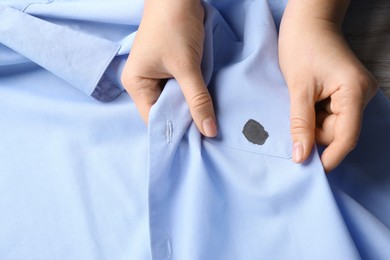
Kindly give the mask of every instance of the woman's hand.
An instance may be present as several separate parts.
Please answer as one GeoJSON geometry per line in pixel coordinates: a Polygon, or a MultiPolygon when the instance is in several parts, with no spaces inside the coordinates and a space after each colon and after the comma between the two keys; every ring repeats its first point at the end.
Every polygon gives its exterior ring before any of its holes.
{"type": "Polygon", "coordinates": [[[340,29],[344,13],[348,5],[348,1],[332,0],[290,0],[286,9],[281,26],[279,45],[279,53],[280,65],[290,91],[291,109],[291,131],[293,142],[293,160],[299,163],[307,159],[312,149],[314,141],[327,146],[321,158],[325,170],[330,171],[335,168],[350,151],[355,147],[359,136],[363,111],[366,105],[376,92],[377,88],[377,82],[352,52],[343,37],[340,29]]]}
{"type": "Polygon", "coordinates": [[[135,41],[122,75],[122,82],[125,88],[135,103],[144,121],[148,123],[148,115],[151,107],[158,99],[163,85],[168,78],[175,78],[180,85],[195,123],[200,131],[206,136],[213,137],[217,134],[214,111],[212,101],[203,79],[200,67],[203,52],[204,32],[203,22],[204,18],[204,9],[199,0],[146,0],[143,17],[136,36],[135,41]]]}

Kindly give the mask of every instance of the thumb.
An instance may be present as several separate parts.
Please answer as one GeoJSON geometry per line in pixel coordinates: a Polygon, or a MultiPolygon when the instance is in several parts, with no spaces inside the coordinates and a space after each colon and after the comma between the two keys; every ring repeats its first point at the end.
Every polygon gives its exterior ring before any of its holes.
{"type": "Polygon", "coordinates": [[[296,87],[294,91],[290,91],[291,110],[290,129],[293,142],[292,152],[293,156],[293,162],[300,163],[306,160],[310,154],[313,147],[314,142],[315,128],[315,115],[314,98],[310,96],[309,91],[305,90],[299,90],[298,92],[296,87]]]}
{"type": "Polygon", "coordinates": [[[190,110],[193,119],[197,127],[204,136],[211,137],[215,137],[217,134],[217,129],[214,110],[211,97],[204,82],[204,80],[200,68],[194,68],[187,70],[182,70],[182,73],[174,75],[179,84],[181,88],[190,110]]]}

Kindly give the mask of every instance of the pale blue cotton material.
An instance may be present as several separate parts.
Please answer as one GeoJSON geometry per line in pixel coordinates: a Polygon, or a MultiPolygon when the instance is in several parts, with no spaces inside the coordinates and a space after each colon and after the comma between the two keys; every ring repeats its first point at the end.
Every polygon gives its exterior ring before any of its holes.
{"type": "Polygon", "coordinates": [[[367,107],[360,141],[357,147],[328,178],[324,173],[319,157],[322,148],[315,149],[307,162],[299,165],[292,162],[289,126],[289,100],[288,91],[279,68],[277,53],[277,29],[284,6],[282,2],[261,0],[247,1],[228,0],[203,2],[206,11],[204,52],[202,71],[214,102],[219,128],[218,136],[212,139],[202,137],[192,120],[180,88],[175,80],[168,81],[159,99],[151,111],[148,126],[143,123],[130,97],[124,92],[119,79],[142,15],[143,1],[95,1],[89,0],[25,1],[2,1],[0,10],[0,259],[48,259],[180,259],[193,260],[235,259],[388,259],[390,255],[390,161],[388,157],[390,150],[390,101],[379,92],[367,107]],[[263,127],[264,144],[252,143],[243,133],[244,127],[251,119],[263,127]]]}

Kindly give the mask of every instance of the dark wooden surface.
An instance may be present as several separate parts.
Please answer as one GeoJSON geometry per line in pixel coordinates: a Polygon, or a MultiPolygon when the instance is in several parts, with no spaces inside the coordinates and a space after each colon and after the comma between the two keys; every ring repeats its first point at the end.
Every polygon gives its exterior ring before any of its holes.
{"type": "Polygon", "coordinates": [[[344,33],[351,47],[355,53],[365,65],[374,75],[378,79],[380,87],[390,99],[390,0],[351,0],[351,4],[347,13],[343,27],[344,33]]]}

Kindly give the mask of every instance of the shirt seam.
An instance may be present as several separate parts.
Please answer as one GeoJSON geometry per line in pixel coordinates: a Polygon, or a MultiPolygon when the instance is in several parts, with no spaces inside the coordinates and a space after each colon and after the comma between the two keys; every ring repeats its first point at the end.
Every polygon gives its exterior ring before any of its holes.
{"type": "Polygon", "coordinates": [[[291,154],[287,154],[269,153],[263,152],[250,150],[242,148],[235,147],[220,143],[220,142],[213,140],[207,139],[203,139],[206,141],[210,143],[219,145],[226,148],[235,150],[239,151],[244,152],[255,154],[263,156],[271,157],[288,160],[292,158],[291,154]]]}

